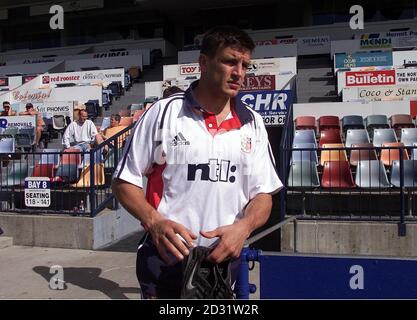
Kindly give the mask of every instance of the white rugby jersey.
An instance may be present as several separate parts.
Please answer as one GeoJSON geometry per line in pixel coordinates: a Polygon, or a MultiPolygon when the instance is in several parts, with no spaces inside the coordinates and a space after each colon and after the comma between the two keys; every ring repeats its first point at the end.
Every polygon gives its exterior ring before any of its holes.
{"type": "Polygon", "coordinates": [[[156,102],[142,117],[137,123],[124,150],[124,154],[114,174],[118,178],[143,188],[142,181],[143,175],[148,178],[146,198],[158,211],[167,218],[182,224],[198,236],[196,245],[209,245],[217,239],[206,239],[199,234],[200,231],[210,231],[220,226],[231,224],[244,215],[245,205],[259,193],[277,193],[282,186],[275,169],[275,165],[266,130],[261,116],[247,107],[236,109],[232,102],[232,111],[218,128],[215,114],[204,111],[195,99],[192,90],[196,82],[187,91],[156,102]]]}

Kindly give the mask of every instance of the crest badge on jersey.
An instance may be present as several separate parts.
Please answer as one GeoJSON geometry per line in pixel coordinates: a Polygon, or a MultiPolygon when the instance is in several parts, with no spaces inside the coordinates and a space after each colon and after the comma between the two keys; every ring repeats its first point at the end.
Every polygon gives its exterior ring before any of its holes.
{"type": "Polygon", "coordinates": [[[252,138],[250,136],[244,135],[241,138],[241,148],[242,152],[249,153],[251,152],[252,148],[252,138]]]}

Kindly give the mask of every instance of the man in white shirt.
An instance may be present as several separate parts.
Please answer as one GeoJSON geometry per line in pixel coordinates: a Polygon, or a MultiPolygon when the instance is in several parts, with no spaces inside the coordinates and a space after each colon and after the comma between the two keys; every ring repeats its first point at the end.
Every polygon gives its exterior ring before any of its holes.
{"type": "Polygon", "coordinates": [[[75,121],[68,125],[63,136],[63,145],[67,148],[77,148],[82,151],[86,151],[90,149],[91,144],[95,143],[99,144],[104,141],[100,134],[99,135],[95,124],[90,120],[88,120],[88,114],[86,110],[79,110],[79,119],[75,121]]]}
{"type": "Polygon", "coordinates": [[[235,106],[234,100],[244,80],[254,46],[252,39],[244,32],[234,27],[225,26],[211,29],[205,34],[199,59],[201,77],[185,93],[178,93],[157,102],[143,114],[126,146],[124,155],[113,177],[113,191],[123,206],[141,222],[147,232],[147,236],[138,250],[136,271],[144,298],[179,298],[182,278],[181,262],[189,253],[189,248],[198,245],[215,247],[207,258],[212,262],[220,263],[228,259],[237,259],[246,240],[254,230],[262,226],[268,219],[272,206],[272,195],[283,187],[277,175],[265,127],[261,116],[249,108],[235,106]],[[148,178],[146,197],[142,191],[144,175],[148,178]]]}

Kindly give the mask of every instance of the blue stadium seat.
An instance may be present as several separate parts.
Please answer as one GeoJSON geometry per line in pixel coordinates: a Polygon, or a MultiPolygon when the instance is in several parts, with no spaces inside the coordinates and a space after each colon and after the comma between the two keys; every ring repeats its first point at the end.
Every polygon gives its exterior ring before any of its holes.
{"type": "Polygon", "coordinates": [[[384,165],[380,160],[366,160],[364,161],[359,161],[358,163],[356,175],[355,180],[356,185],[362,188],[386,188],[390,187],[384,165]]]}

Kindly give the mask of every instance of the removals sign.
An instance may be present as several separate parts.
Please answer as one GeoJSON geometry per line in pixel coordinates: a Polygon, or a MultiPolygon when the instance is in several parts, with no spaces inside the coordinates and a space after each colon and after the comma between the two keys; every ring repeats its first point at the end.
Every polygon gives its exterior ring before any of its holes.
{"type": "Polygon", "coordinates": [[[363,86],[386,85],[396,85],[396,75],[395,70],[384,70],[382,71],[360,72],[346,72],[345,79],[347,87],[352,86],[363,86]]]}
{"type": "Polygon", "coordinates": [[[263,118],[265,125],[270,126],[280,126],[284,125],[287,113],[292,103],[293,95],[291,90],[274,90],[270,91],[241,92],[236,97],[237,107],[242,107],[247,106],[260,114],[263,118]]]}

